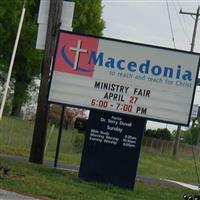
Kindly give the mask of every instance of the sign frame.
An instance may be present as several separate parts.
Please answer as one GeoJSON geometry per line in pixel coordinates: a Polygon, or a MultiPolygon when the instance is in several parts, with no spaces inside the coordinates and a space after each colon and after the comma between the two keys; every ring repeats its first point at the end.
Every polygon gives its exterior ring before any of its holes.
{"type": "MultiPolygon", "coordinates": [[[[131,115],[136,117],[158,122],[184,126],[189,126],[191,113],[192,113],[192,108],[194,100],[195,94],[199,71],[200,65],[200,55],[199,53],[191,52],[183,50],[171,49],[172,48],[157,46],[148,44],[140,43],[129,41],[122,40],[113,38],[104,37],[100,36],[96,36],[89,34],[76,33],[69,31],[60,30],[58,34],[55,51],[54,54],[54,58],[56,57],[59,39],[61,33],[70,33],[68,34],[83,36],[106,40],[117,42],[121,42],[127,44],[131,44],[140,46],[144,47],[148,47],[158,49],[167,50],[173,52],[178,52],[187,54],[196,55],[199,57],[198,62],[197,70],[196,71],[197,73],[195,77],[193,89],[192,96],[190,104],[190,111],[188,117],[187,123],[179,123],[167,120],[158,119],[158,117],[156,118],[151,118],[144,115],[145,116],[140,116],[132,114],[131,115]]],[[[98,109],[79,105],[68,104],[64,103],[56,102],[49,100],[50,89],[52,81],[53,74],[55,65],[55,58],[53,61],[53,65],[50,76],[48,92],[47,101],[49,103],[55,104],[62,105],[84,109],[91,110],[100,110],[102,109],[98,109]]],[[[114,112],[112,113],[119,113],[125,115],[129,115],[131,114],[126,113],[114,112]]],[[[103,110],[103,111],[108,112],[113,112],[111,111],[107,110],[103,110]]]]}

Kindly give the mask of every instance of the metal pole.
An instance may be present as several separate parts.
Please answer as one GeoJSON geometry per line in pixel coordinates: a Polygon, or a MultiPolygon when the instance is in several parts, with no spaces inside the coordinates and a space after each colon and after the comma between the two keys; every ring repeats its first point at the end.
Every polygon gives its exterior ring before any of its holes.
{"type": "Polygon", "coordinates": [[[25,6],[25,2],[24,2],[22,10],[19,24],[17,34],[15,41],[15,42],[12,55],[10,63],[9,68],[7,79],[5,84],[5,88],[2,101],[1,103],[0,112],[0,121],[2,118],[3,112],[5,104],[7,94],[9,86],[12,70],[14,63],[15,58],[18,45],[21,32],[22,27],[25,14],[26,9],[25,6]]]}
{"type": "Polygon", "coordinates": [[[54,168],[58,167],[57,166],[58,158],[59,154],[60,144],[62,134],[62,130],[64,117],[65,106],[62,106],[62,110],[61,117],[60,121],[59,132],[57,140],[56,152],[55,157],[54,164],[54,168]]]}

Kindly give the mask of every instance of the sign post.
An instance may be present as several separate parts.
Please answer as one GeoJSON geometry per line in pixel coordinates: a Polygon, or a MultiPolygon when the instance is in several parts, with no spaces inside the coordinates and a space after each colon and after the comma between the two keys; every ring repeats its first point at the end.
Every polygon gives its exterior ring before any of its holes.
{"type": "Polygon", "coordinates": [[[141,142],[146,121],[145,119],[139,119],[132,116],[127,116],[121,115],[114,113],[98,111],[91,111],[88,122],[85,141],[80,168],[79,177],[85,180],[90,181],[96,181],[104,183],[111,184],[132,189],[134,186],[139,156],[141,144],[141,142]]]}

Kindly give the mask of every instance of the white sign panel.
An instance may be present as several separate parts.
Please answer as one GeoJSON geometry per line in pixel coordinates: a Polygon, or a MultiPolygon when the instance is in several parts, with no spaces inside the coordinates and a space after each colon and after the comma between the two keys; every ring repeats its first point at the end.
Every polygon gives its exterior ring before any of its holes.
{"type": "Polygon", "coordinates": [[[37,22],[42,24],[46,24],[48,23],[48,19],[50,4],[50,0],[41,0],[40,2],[39,13],[37,22]]]}
{"type": "Polygon", "coordinates": [[[63,1],[63,4],[61,16],[61,27],[71,27],[72,25],[74,10],[75,6],[75,2],[65,1],[63,1]]]}
{"type": "MultiPolygon", "coordinates": [[[[40,3],[38,19],[37,21],[39,25],[38,28],[37,38],[36,43],[36,49],[44,50],[45,48],[46,38],[48,22],[49,13],[50,5],[50,0],[41,0],[40,3]]],[[[75,2],[66,1],[64,0],[63,2],[61,16],[61,22],[60,29],[70,31],[72,31],[72,25],[74,10],[75,6],[75,2]]]]}
{"type": "Polygon", "coordinates": [[[157,121],[165,122],[183,125],[188,125],[190,117],[191,107],[193,100],[195,88],[195,83],[199,62],[199,55],[197,54],[152,46],[104,38],[100,38],[60,31],[55,58],[48,101],[59,103],[78,106],[93,109],[97,109],[127,114],[157,121]]]}
{"type": "Polygon", "coordinates": [[[36,45],[36,49],[41,49],[41,50],[45,49],[46,38],[47,28],[47,24],[39,24],[38,29],[37,36],[36,45]]]}

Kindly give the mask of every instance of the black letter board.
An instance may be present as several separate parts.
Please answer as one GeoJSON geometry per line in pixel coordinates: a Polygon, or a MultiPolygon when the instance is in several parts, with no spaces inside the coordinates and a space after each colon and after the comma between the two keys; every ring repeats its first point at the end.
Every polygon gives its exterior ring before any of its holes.
{"type": "Polygon", "coordinates": [[[82,156],[80,168],[79,177],[87,181],[91,181],[111,184],[116,185],[121,187],[132,188],[134,187],[135,180],[141,144],[142,137],[145,125],[146,125],[146,120],[137,118],[130,116],[120,115],[116,113],[105,112],[99,111],[91,111],[89,118],[86,132],[86,136],[82,156]]]}

